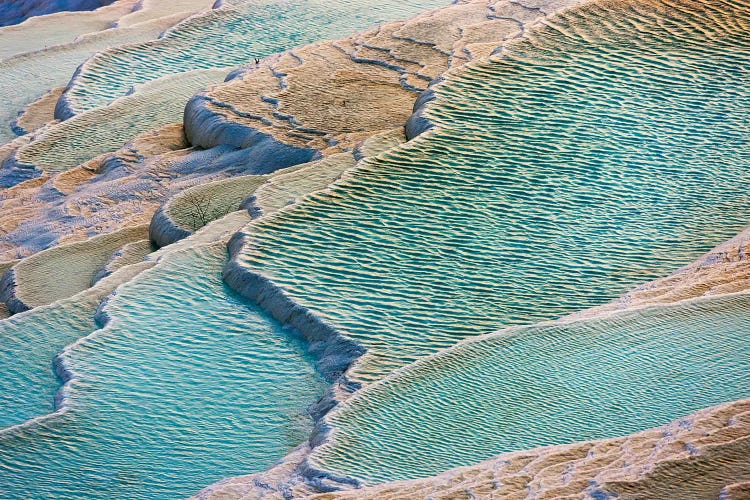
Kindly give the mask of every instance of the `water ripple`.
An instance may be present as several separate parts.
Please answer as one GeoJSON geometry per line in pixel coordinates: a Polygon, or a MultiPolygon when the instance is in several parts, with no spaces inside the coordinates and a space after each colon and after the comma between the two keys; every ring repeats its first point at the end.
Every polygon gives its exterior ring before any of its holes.
{"type": "MultiPolygon", "coordinates": [[[[66,411],[56,416],[0,435],[0,498],[182,498],[227,475],[261,471],[307,438],[312,426],[305,409],[325,387],[301,351],[277,325],[233,296],[221,282],[221,270],[226,258],[223,243],[190,249],[164,257],[158,265],[122,287],[105,308],[112,320],[106,327],[64,349],[63,362],[75,375],[66,390],[66,411]]],[[[65,312],[54,308],[30,312],[12,331],[15,337],[0,336],[1,353],[10,345],[57,346],[71,336],[59,329],[74,321],[73,333],[80,338],[93,330],[85,311],[65,320],[65,312]],[[44,332],[43,342],[37,343],[39,332],[44,332]]],[[[50,387],[49,357],[33,352],[34,367],[12,363],[2,393],[22,394],[30,388],[36,392],[50,387]],[[49,382],[39,389],[24,373],[37,373],[49,382]],[[45,367],[37,366],[42,359],[48,359],[45,367]]],[[[3,399],[3,413],[26,417],[30,406],[3,399]]]]}
{"type": "Polygon", "coordinates": [[[748,19],[747,7],[738,3],[696,4],[668,16],[669,4],[632,2],[617,16],[596,6],[563,15],[495,61],[472,65],[438,87],[439,100],[428,111],[440,127],[434,132],[364,163],[347,182],[316,196],[298,210],[292,210],[251,229],[251,241],[239,258],[245,265],[272,278],[302,305],[315,311],[370,349],[355,373],[366,382],[468,336],[491,331],[503,326],[554,318],[607,301],[637,284],[669,273],[748,225],[748,133],[750,38],[744,30],[725,31],[733,19],[748,19]]]}
{"type": "MultiPolygon", "coordinates": [[[[354,307],[324,310],[386,361],[359,367],[370,378],[401,362],[421,341],[423,353],[442,343],[447,333],[480,332],[485,318],[504,324],[548,318],[601,301],[622,287],[666,272],[747,225],[747,123],[750,46],[747,29],[729,30],[731,19],[750,20],[750,10],[740,3],[682,4],[678,10],[665,3],[625,2],[603,8],[593,5],[563,14],[499,59],[471,67],[440,89],[441,98],[430,112],[441,128],[412,147],[410,161],[397,151],[357,177],[335,200],[307,208],[306,232],[317,236],[311,213],[328,213],[328,238],[345,235],[342,212],[357,202],[363,214],[375,207],[361,198],[351,202],[345,194],[364,185],[400,209],[395,213],[385,206],[380,232],[369,236],[368,270],[346,272],[343,286],[326,284],[352,294],[364,289],[362,274],[373,276],[370,290],[382,295],[381,316],[366,316],[354,307]],[[395,266],[379,257],[382,244],[393,258],[421,259],[421,267],[410,268],[398,282],[386,273],[395,266]],[[426,335],[397,313],[403,306],[424,319],[426,335]],[[422,296],[391,284],[414,281],[422,296]],[[468,158],[451,156],[462,144],[473,152],[468,158]],[[396,239],[383,238],[393,226],[402,230],[396,239]],[[382,338],[366,338],[362,324],[382,338]],[[423,191],[418,183],[436,179],[423,191]]],[[[747,293],[630,311],[596,319],[518,327],[465,342],[401,370],[355,395],[328,419],[334,428],[329,441],[315,451],[309,463],[334,474],[373,483],[429,476],[456,466],[472,464],[498,453],[623,435],[657,426],[707,406],[750,395],[750,347],[743,332],[749,324],[747,293]]],[[[266,258],[265,246],[301,223],[291,213],[257,236],[261,246],[246,261],[268,272],[282,284],[297,276],[283,249],[266,258]]],[[[343,270],[312,272],[320,265],[297,240],[294,249],[310,283],[344,275],[343,270]]],[[[364,236],[357,232],[335,249],[348,254],[364,236]]],[[[309,283],[292,291],[304,299],[309,283]]],[[[344,263],[331,252],[324,256],[344,263]]]]}
{"type": "Polygon", "coordinates": [[[388,21],[410,17],[425,9],[447,5],[445,0],[380,1],[376,8],[361,0],[338,0],[332,3],[315,0],[233,0],[224,2],[224,7],[193,18],[168,31],[162,38],[151,42],[126,46],[102,52],[88,62],[75,79],[67,94],[72,110],[78,113],[102,106],[127,93],[129,88],[170,74],[194,70],[226,67],[251,63],[254,57],[263,57],[295,46],[328,38],[334,39],[388,21]]]}
{"type": "Polygon", "coordinates": [[[355,477],[371,483],[430,476],[459,465],[469,465],[503,452],[625,435],[667,423],[698,409],[750,396],[750,346],[744,333],[750,326],[750,294],[698,300],[688,304],[645,309],[594,320],[520,328],[468,341],[407,368],[359,393],[329,420],[335,428],[331,441],[316,450],[310,463],[340,475],[355,477]]]}

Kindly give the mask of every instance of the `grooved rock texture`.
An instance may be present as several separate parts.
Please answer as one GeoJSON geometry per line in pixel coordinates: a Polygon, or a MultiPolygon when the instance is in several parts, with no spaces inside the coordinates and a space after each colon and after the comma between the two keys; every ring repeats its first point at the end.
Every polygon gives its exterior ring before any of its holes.
{"type": "MultiPolygon", "coordinates": [[[[185,131],[192,144],[208,147],[224,144],[245,148],[269,136],[294,146],[327,152],[350,148],[364,133],[404,126],[413,112],[417,97],[446,70],[488,55],[506,40],[521,35],[526,25],[544,18],[540,12],[509,1],[465,1],[420,15],[409,21],[387,23],[377,28],[336,41],[321,42],[288,51],[232,73],[227,81],[195,96],[188,104],[185,116],[185,131]]],[[[407,136],[414,136],[428,127],[413,117],[407,125],[407,136]]],[[[418,108],[430,100],[422,97],[417,103],[418,108]]]]}
{"type": "Polygon", "coordinates": [[[162,201],[171,194],[201,181],[198,179],[185,179],[173,170],[175,163],[190,156],[180,126],[168,126],[135,139],[115,154],[95,159],[83,165],[55,175],[39,177],[0,191],[0,260],[25,257],[60,244],[84,240],[99,234],[106,234],[123,228],[147,224],[162,201]]]}
{"type": "Polygon", "coordinates": [[[718,498],[723,488],[734,498],[746,498],[747,486],[736,482],[750,479],[750,463],[747,459],[750,448],[750,400],[742,400],[699,411],[665,426],[619,438],[503,454],[473,466],[457,468],[431,478],[390,483],[363,489],[315,496],[316,500],[351,499],[378,499],[387,500],[425,498],[437,499],[522,498],[553,499],[655,499],[718,498]]]}
{"type": "MultiPolygon", "coordinates": [[[[109,134],[96,144],[77,145],[69,138],[88,136],[91,123],[106,120],[107,110],[92,110],[58,125],[40,129],[31,143],[21,140],[0,151],[7,168],[0,175],[9,185],[37,176],[0,193],[0,228],[5,234],[0,246],[0,258],[23,257],[64,242],[74,241],[149,220],[163,200],[191,185],[236,174],[262,174],[352,149],[365,138],[380,130],[402,127],[417,103],[419,113],[431,95],[428,90],[418,101],[419,94],[446,69],[488,54],[502,41],[518,35],[530,24],[544,17],[537,11],[510,2],[481,0],[460,3],[421,15],[410,21],[392,23],[339,41],[317,43],[269,58],[257,66],[234,72],[231,80],[191,99],[185,113],[185,132],[192,145],[211,148],[202,152],[189,149],[178,126],[166,126],[135,138],[114,154],[99,156],[76,167],[78,161],[89,157],[116,135],[109,134]]],[[[179,78],[173,78],[116,101],[110,108],[138,106],[147,111],[149,97],[168,98],[171,87],[182,89],[179,78]]],[[[37,128],[49,115],[49,96],[30,106],[18,122],[20,127],[37,128]]],[[[413,118],[407,128],[411,136],[429,127],[413,118]]],[[[125,125],[113,120],[114,131],[120,135],[125,125]]],[[[164,243],[186,235],[182,233],[158,240],[164,243]]]]}

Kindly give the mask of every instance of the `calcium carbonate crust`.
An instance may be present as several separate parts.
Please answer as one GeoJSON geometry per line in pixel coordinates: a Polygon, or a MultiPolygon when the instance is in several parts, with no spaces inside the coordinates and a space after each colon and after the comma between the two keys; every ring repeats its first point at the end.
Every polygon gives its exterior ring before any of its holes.
{"type": "MultiPolygon", "coordinates": [[[[225,488],[237,488],[240,483],[244,486],[242,498],[255,498],[263,490],[263,495],[272,498],[301,498],[317,492],[332,492],[338,490],[352,490],[337,494],[323,495],[319,498],[359,498],[389,498],[389,483],[380,488],[353,490],[362,486],[358,479],[337,476],[311,466],[306,457],[307,451],[325,442],[330,429],[324,418],[326,414],[349,396],[354,388],[346,377],[346,371],[366,352],[362,347],[349,345],[346,338],[331,325],[294,301],[267,277],[239,264],[236,257],[243,246],[252,245],[250,236],[239,233],[233,237],[229,247],[230,260],[224,271],[225,281],[243,296],[257,303],[281,322],[292,326],[303,339],[315,346],[316,352],[321,357],[320,368],[329,375],[340,374],[343,391],[335,384],[318,407],[314,408],[312,414],[317,420],[314,432],[305,450],[295,452],[293,459],[282,461],[278,467],[289,467],[290,462],[296,464],[282,481],[277,478],[279,468],[272,468],[267,473],[226,480],[202,491],[196,498],[220,498],[225,488]],[[262,490],[252,485],[263,485],[262,490]]],[[[451,75],[449,71],[432,82],[427,90],[420,93],[414,104],[413,111],[403,127],[406,137],[411,140],[435,128],[436,124],[429,118],[429,105],[437,98],[436,87],[451,75]]],[[[542,19],[585,2],[570,1],[538,5],[523,5],[524,9],[537,9],[540,18],[535,22],[522,24],[522,34],[542,19]]],[[[395,498],[432,497],[437,490],[429,485],[438,479],[425,479],[421,490],[400,489],[400,483],[394,483],[395,498]]],[[[676,423],[643,433],[668,432],[687,421],[701,420],[707,415],[733,408],[733,402],[719,407],[703,410],[676,423]]],[[[434,498],[485,498],[482,494],[475,494],[461,485],[461,471],[450,471],[452,484],[456,486],[449,495],[434,498]]],[[[567,450],[576,444],[565,447],[555,447],[516,453],[531,455],[560,453],[564,456],[567,450]]],[[[238,138],[251,137],[251,133],[222,122],[228,130],[221,133],[238,138]]],[[[585,492],[588,498],[610,498],[601,490],[593,487],[585,492]]],[[[502,46],[490,51],[494,55],[502,52],[502,46]]],[[[497,462],[504,460],[504,455],[491,460],[497,462]]],[[[747,401],[736,402],[742,409],[747,401]]],[[[631,439],[637,439],[640,434],[634,434],[631,439]]]]}

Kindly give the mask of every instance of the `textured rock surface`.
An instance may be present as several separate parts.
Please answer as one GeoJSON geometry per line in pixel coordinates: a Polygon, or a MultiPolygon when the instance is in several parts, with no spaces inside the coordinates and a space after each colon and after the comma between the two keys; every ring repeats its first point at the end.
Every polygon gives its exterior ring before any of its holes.
{"type": "MultiPolygon", "coordinates": [[[[750,447],[750,400],[742,400],[701,411],[662,427],[620,438],[503,454],[474,466],[458,468],[432,478],[391,483],[359,490],[314,496],[319,500],[339,498],[407,499],[418,498],[449,499],[498,498],[589,498],[658,499],[718,498],[723,487],[750,478],[750,463],[747,458],[750,447]]],[[[743,487],[738,485],[735,490],[741,499],[743,487]]]]}
{"type": "Polygon", "coordinates": [[[54,116],[54,108],[56,103],[65,87],[58,87],[51,90],[35,101],[27,106],[15,121],[12,128],[20,135],[34,132],[42,127],[55,121],[54,116]]]}
{"type": "Polygon", "coordinates": [[[105,264],[96,273],[92,281],[92,286],[101,280],[123,268],[143,261],[149,253],[153,252],[153,247],[148,239],[143,239],[127,243],[113,253],[105,264]]]}
{"type": "Polygon", "coordinates": [[[200,180],[182,180],[180,175],[172,171],[175,162],[188,155],[180,126],[163,128],[135,139],[114,155],[98,158],[84,165],[53,176],[40,177],[0,191],[0,258],[7,260],[27,256],[62,243],[84,240],[98,234],[105,234],[126,227],[147,224],[160,204],[167,196],[200,180]]]}
{"type": "MultiPolygon", "coordinates": [[[[2,293],[3,286],[2,281],[2,277],[19,261],[15,260],[11,261],[0,262],[0,293],[2,293]]],[[[0,320],[5,318],[9,316],[10,312],[5,304],[0,300],[0,320]]]]}
{"type": "MultiPolygon", "coordinates": [[[[181,126],[176,124],[163,127],[135,138],[114,154],[100,156],[77,167],[52,175],[39,177],[0,191],[0,229],[3,233],[0,242],[0,258],[24,257],[62,243],[77,241],[136,225],[148,224],[163,202],[185,189],[244,174],[251,174],[260,177],[278,167],[278,163],[266,163],[262,156],[248,157],[247,152],[226,147],[219,147],[203,151],[190,148],[184,138],[181,126]]],[[[218,216],[236,209],[249,193],[241,185],[243,181],[228,181],[221,195],[211,194],[221,206],[208,207],[218,216]]],[[[168,232],[179,229],[159,213],[157,219],[163,223],[154,225],[153,239],[163,245],[188,235],[191,228],[184,228],[169,236],[168,232]],[[160,237],[157,231],[168,231],[160,237]]],[[[245,178],[246,182],[255,185],[256,180],[245,178]]],[[[179,219],[182,211],[178,208],[175,213],[179,219]]],[[[182,224],[189,225],[192,221],[182,220],[182,224]]],[[[294,161],[307,160],[308,155],[294,161]]]]}
{"type": "Polygon", "coordinates": [[[55,247],[25,259],[14,266],[0,282],[0,298],[14,314],[28,309],[49,304],[72,296],[88,288],[93,285],[100,270],[108,264],[114,253],[127,244],[144,239],[147,235],[147,227],[143,225],[129,228],[83,241],[55,247]]]}
{"type": "Polygon", "coordinates": [[[670,275],[650,282],[638,287],[612,303],[578,313],[572,316],[582,316],[595,315],[604,312],[647,304],[666,304],[681,300],[743,291],[750,288],[750,230],[749,228],[727,242],[721,244],[700,258],[670,275]]]}
{"type": "Polygon", "coordinates": [[[246,206],[254,217],[272,213],[299,202],[309,193],[325,187],[334,182],[350,168],[357,164],[352,153],[339,153],[327,157],[322,160],[301,165],[286,170],[268,178],[255,192],[253,196],[247,200],[246,206]]]}
{"type": "MultiPolygon", "coordinates": [[[[512,2],[479,0],[458,2],[451,6],[426,13],[408,21],[388,23],[369,31],[333,42],[321,42],[289,51],[233,73],[227,82],[213,87],[193,98],[187,106],[185,121],[186,133],[191,143],[205,147],[227,144],[237,147],[246,147],[268,136],[295,146],[326,152],[349,147],[360,140],[363,133],[403,126],[414,110],[416,98],[446,70],[476,58],[487,56],[507,39],[520,35],[525,26],[544,18],[539,10],[512,2]]],[[[416,119],[410,119],[407,129],[412,136],[426,128],[416,119]]],[[[429,100],[429,93],[417,102],[417,110],[429,100]]]]}
{"type": "MultiPolygon", "coordinates": [[[[215,148],[202,152],[171,153],[154,158],[165,151],[144,151],[144,143],[166,142],[165,149],[184,148],[170,130],[144,135],[157,138],[132,141],[117,153],[88,161],[81,167],[72,168],[77,154],[86,159],[96,151],[78,150],[67,138],[89,134],[86,123],[101,121],[106,110],[96,110],[39,132],[34,142],[9,149],[7,160],[5,173],[11,185],[45,171],[71,170],[32,181],[5,191],[0,225],[8,234],[0,248],[9,258],[30,254],[60,242],[80,239],[94,230],[99,234],[149,219],[163,198],[197,182],[190,174],[222,175],[267,172],[353,148],[365,137],[378,130],[403,126],[420,91],[445,69],[486,53],[497,44],[483,45],[479,42],[511,36],[519,32],[519,23],[500,18],[488,20],[487,15],[514,14],[524,23],[534,18],[534,11],[507,3],[481,1],[457,5],[402,23],[394,23],[342,41],[315,44],[278,56],[234,75],[234,79],[191,101],[186,111],[187,136],[197,145],[215,148]],[[39,241],[31,235],[43,233],[48,241],[39,241]],[[442,28],[439,32],[429,29],[434,22],[442,28]],[[187,156],[178,166],[175,155],[187,156]],[[261,119],[248,118],[257,111],[261,119]],[[58,225],[65,218],[66,229],[58,225]]],[[[136,92],[111,106],[148,106],[148,92],[136,92]]],[[[161,86],[157,96],[168,97],[161,86]]]]}
{"type": "MultiPolygon", "coordinates": [[[[185,102],[195,93],[209,84],[222,80],[227,70],[206,70],[169,76],[139,87],[130,94],[122,97],[107,106],[91,110],[61,122],[50,122],[49,126],[35,134],[32,142],[18,149],[13,156],[14,163],[46,173],[55,174],[75,167],[101,155],[115,152],[138,135],[181,121],[185,102]]],[[[42,102],[36,101],[17,122],[17,126],[23,127],[33,113],[41,111],[42,102]]],[[[54,120],[48,114],[47,120],[54,120]]]]}

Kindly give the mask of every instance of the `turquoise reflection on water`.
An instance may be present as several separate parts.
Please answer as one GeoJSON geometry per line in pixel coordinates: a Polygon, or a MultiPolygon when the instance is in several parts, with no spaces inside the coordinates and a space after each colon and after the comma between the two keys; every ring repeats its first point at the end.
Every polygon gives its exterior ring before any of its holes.
{"type": "Polygon", "coordinates": [[[369,347],[369,359],[357,370],[361,379],[374,380],[396,368],[465,337],[511,325],[553,318],[610,300],[638,284],[669,273],[747,227],[750,178],[748,130],[750,103],[750,40],[740,21],[749,19],[746,5],[730,3],[697,4],[673,14],[643,5],[616,11],[595,6],[568,12],[496,61],[473,64],[441,85],[429,113],[440,127],[436,131],[370,161],[338,187],[253,229],[254,239],[241,256],[244,264],[270,276],[296,299],[369,347]]]}
{"type": "MultiPolygon", "coordinates": [[[[45,422],[0,435],[0,496],[4,498],[183,498],[221,478],[263,470],[306,439],[312,426],[305,408],[323,392],[324,385],[300,350],[276,324],[229,293],[220,279],[226,253],[222,244],[178,253],[122,288],[106,308],[113,319],[109,325],[71,348],[69,355],[70,365],[79,376],[70,387],[69,412],[45,422]]],[[[24,379],[16,378],[15,392],[27,391],[24,379]]]]}
{"type": "Polygon", "coordinates": [[[86,298],[74,303],[70,301],[18,315],[0,322],[0,429],[19,424],[35,417],[53,412],[55,408],[55,394],[61,385],[53,366],[53,359],[64,346],[95,330],[96,326],[93,317],[98,304],[97,300],[86,298]]]}
{"type": "Polygon", "coordinates": [[[333,2],[313,0],[235,0],[232,7],[195,17],[181,24],[159,40],[116,48],[100,53],[80,71],[67,93],[76,113],[91,111],[51,129],[36,142],[24,147],[19,154],[20,161],[48,172],[57,172],[71,168],[102,154],[116,150],[135,136],[165,125],[182,121],[185,104],[191,96],[212,84],[220,83],[232,68],[302,44],[328,39],[334,39],[396,19],[407,19],[426,9],[447,5],[447,0],[381,0],[376,7],[362,0],[337,0],[333,2]],[[138,85],[142,85],[134,95],[112,107],[104,108],[114,100],[125,95],[138,85]],[[168,75],[174,77],[154,81],[168,75]]]}
{"type": "Polygon", "coordinates": [[[237,66],[252,63],[254,58],[263,57],[301,45],[327,39],[335,39],[390,21],[410,18],[425,10],[451,4],[446,0],[380,0],[376,5],[362,0],[337,0],[333,2],[318,0],[231,0],[224,3],[229,7],[188,20],[157,41],[129,46],[102,53],[77,76],[75,84],[69,91],[70,100],[77,112],[89,110],[106,104],[116,98],[126,94],[131,87],[171,74],[194,70],[237,66]]]}

